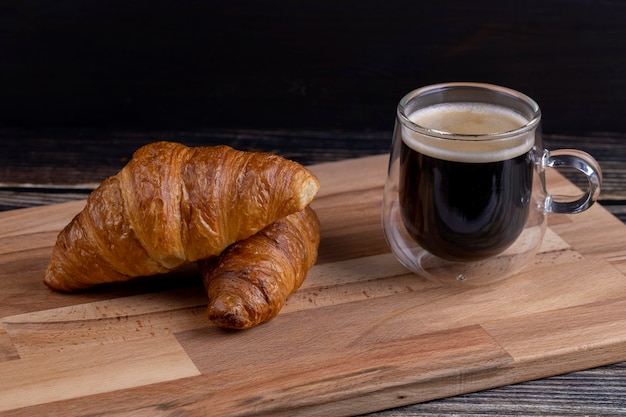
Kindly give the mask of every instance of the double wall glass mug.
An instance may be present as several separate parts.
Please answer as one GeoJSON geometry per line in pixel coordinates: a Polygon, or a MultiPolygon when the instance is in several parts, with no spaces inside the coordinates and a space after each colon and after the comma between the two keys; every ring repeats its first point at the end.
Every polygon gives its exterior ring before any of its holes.
{"type": "Polygon", "coordinates": [[[546,228],[546,214],[551,213],[578,213],[590,207],[597,200],[601,184],[601,170],[599,164],[585,152],[569,149],[554,151],[545,150],[542,145],[540,108],[534,100],[514,90],[494,85],[473,83],[447,83],[424,87],[410,92],[399,103],[383,199],[382,217],[385,236],[394,255],[408,269],[427,278],[434,278],[440,282],[491,283],[511,275],[530,263],[540,247],[546,228]],[[571,167],[581,172],[588,178],[588,186],[582,195],[574,197],[557,197],[549,194],[546,187],[545,168],[571,167]]]}

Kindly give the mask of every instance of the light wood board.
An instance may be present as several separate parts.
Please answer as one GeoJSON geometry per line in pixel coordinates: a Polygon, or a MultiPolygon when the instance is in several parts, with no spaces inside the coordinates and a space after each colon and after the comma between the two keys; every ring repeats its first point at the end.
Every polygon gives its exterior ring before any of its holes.
{"type": "MultiPolygon", "coordinates": [[[[225,331],[212,326],[205,317],[206,297],[196,270],[191,267],[163,277],[145,278],[70,295],[51,292],[41,281],[57,233],[85,204],[81,201],[0,213],[0,415],[78,416],[83,415],[118,416],[184,415],[188,416],[309,415],[350,415],[465,393],[626,360],[626,227],[599,205],[580,215],[550,215],[549,226],[541,252],[527,270],[501,283],[476,288],[460,282],[446,285],[425,280],[405,271],[389,252],[381,229],[380,208],[388,156],[384,155],[312,166],[323,187],[313,205],[323,223],[319,260],[300,289],[274,320],[246,331],[225,331]]],[[[576,188],[558,174],[548,172],[551,193],[558,194],[576,193],[576,188]]]]}

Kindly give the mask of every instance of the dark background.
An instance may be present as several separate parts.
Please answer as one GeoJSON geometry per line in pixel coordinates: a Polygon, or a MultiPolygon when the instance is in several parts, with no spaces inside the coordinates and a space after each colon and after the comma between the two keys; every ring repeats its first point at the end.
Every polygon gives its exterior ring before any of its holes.
{"type": "Polygon", "coordinates": [[[166,1],[27,0],[0,2],[0,128],[92,128],[115,129],[298,129],[352,131],[391,131],[397,102],[406,92],[426,84],[447,81],[478,81],[496,83],[520,90],[535,98],[543,109],[545,133],[580,134],[599,132],[623,132],[626,103],[626,1],[574,0],[517,1],[504,0],[366,1],[166,1]]]}

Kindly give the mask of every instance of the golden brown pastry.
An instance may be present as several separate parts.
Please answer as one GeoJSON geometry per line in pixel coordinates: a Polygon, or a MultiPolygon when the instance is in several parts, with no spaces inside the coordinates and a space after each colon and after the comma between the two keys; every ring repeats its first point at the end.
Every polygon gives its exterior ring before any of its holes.
{"type": "Polygon", "coordinates": [[[309,204],[319,189],[319,182],[313,174],[301,165],[272,154],[238,151],[226,146],[190,148],[173,142],[157,142],[143,147],[136,151],[131,161],[116,175],[105,180],[88,198],[86,207],[60,232],[54,250],[43,281],[54,290],[71,291],[101,283],[127,280],[133,277],[151,275],[170,271],[184,264],[217,255],[232,243],[249,237],[276,220],[303,209],[309,204]]]}
{"type": "Polygon", "coordinates": [[[320,238],[320,223],[313,209],[308,207],[306,209],[278,220],[261,231],[245,240],[234,243],[218,257],[199,262],[209,300],[207,312],[210,320],[219,326],[237,329],[245,329],[273,318],[283,306],[288,296],[297,290],[304,280],[309,270],[316,262],[320,238]]]}

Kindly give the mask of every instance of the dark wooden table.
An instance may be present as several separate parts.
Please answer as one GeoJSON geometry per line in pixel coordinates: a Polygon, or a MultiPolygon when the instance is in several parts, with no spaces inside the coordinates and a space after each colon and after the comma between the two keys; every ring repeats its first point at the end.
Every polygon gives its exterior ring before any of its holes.
{"type": "MultiPolygon", "coordinates": [[[[353,131],[267,130],[233,130],[153,131],[97,129],[0,129],[0,210],[10,210],[83,198],[107,176],[115,174],[128,160],[135,149],[146,143],[157,140],[174,140],[190,145],[211,145],[223,143],[240,149],[272,151],[305,164],[339,160],[388,152],[391,131],[357,132],[353,131]]],[[[376,416],[536,415],[593,416],[626,415],[626,362],[549,378],[370,414],[376,416]]],[[[617,134],[573,135],[545,134],[543,143],[548,149],[577,148],[585,150],[598,159],[604,170],[604,186],[599,202],[621,220],[626,223],[626,136],[617,134]]],[[[572,174],[570,178],[575,184],[584,179],[572,174]]]]}

